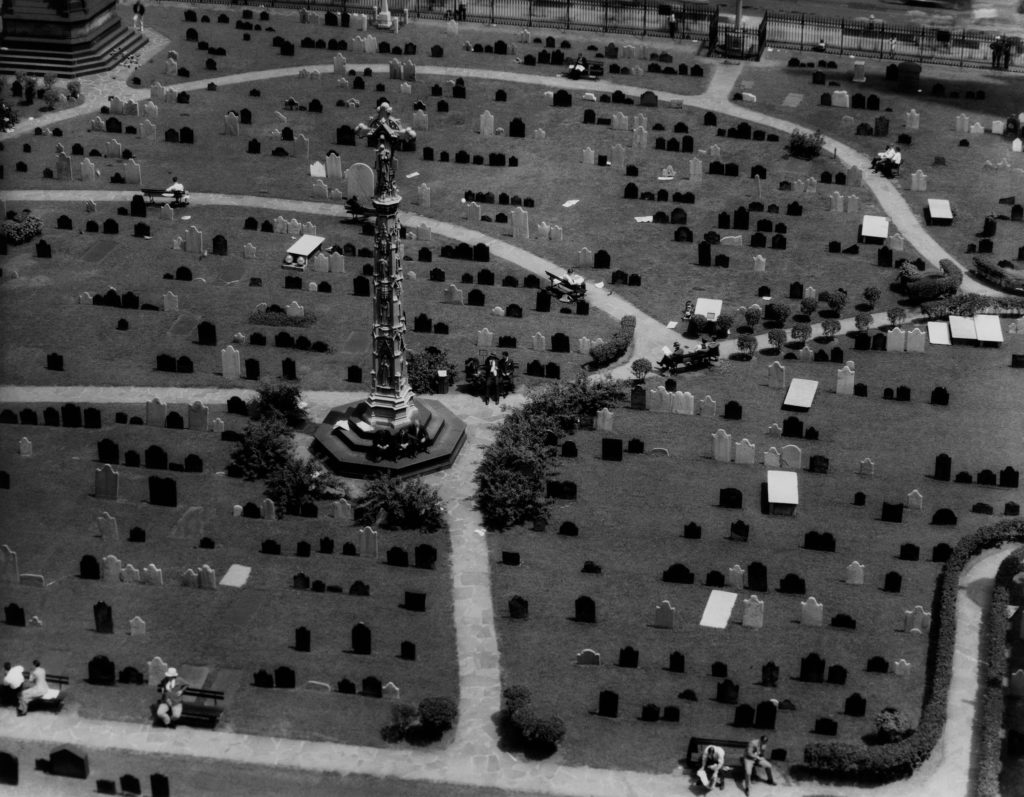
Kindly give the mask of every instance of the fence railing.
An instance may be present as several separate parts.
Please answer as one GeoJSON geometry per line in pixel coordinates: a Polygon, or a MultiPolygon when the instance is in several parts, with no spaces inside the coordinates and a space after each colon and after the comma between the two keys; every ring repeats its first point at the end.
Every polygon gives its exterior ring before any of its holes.
{"type": "MultiPolygon", "coordinates": [[[[652,0],[389,0],[389,10],[395,15],[407,10],[411,18],[435,19],[460,18],[472,23],[503,25],[530,28],[537,27],[650,37],[675,37],[698,40],[709,54],[740,55],[759,57],[766,47],[803,51],[824,49],[825,53],[980,68],[993,66],[993,44],[998,34],[989,31],[941,28],[827,17],[788,12],[766,11],[756,29],[737,28],[732,17],[720,17],[720,7],[682,0],[662,4],[652,0]]],[[[253,0],[252,6],[372,14],[375,9],[373,0],[253,0]]],[[[1009,38],[1008,43],[1012,50],[1007,69],[1016,72],[1024,71],[1024,40],[1009,38]]],[[[234,0],[230,4],[248,6],[250,2],[234,0]]],[[[198,4],[217,0],[188,0],[198,4]]],[[[1001,57],[997,67],[1004,68],[1001,57]]]]}

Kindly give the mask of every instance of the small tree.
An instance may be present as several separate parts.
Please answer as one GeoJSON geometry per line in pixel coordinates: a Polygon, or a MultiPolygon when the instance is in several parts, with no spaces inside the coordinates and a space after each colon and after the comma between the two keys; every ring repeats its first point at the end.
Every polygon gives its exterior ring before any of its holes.
{"type": "Polygon", "coordinates": [[[773,302],[768,304],[765,310],[765,318],[769,320],[784,324],[791,314],[791,309],[788,304],[781,302],[773,302]]]}
{"type": "Polygon", "coordinates": [[[876,739],[882,743],[888,743],[897,742],[912,734],[914,730],[910,719],[900,708],[886,707],[875,716],[876,739]]]}
{"type": "Polygon", "coordinates": [[[703,333],[707,324],[707,318],[703,315],[694,315],[689,319],[688,329],[687,331],[690,336],[695,337],[703,333]]]}
{"type": "Polygon", "coordinates": [[[734,323],[734,319],[732,315],[723,314],[718,317],[714,323],[715,331],[715,335],[719,338],[723,338],[727,337],[734,323]]]}
{"type": "Polygon", "coordinates": [[[437,489],[418,478],[401,480],[382,475],[367,483],[364,493],[356,499],[355,507],[359,516],[371,521],[383,513],[385,527],[405,529],[416,529],[430,533],[447,529],[447,520],[443,502],[437,489]]]}
{"type": "Polygon", "coordinates": [[[522,707],[529,704],[532,700],[532,695],[529,689],[523,686],[512,686],[504,688],[502,695],[504,702],[504,709],[509,715],[513,714],[522,707]]]}
{"type": "Polygon", "coordinates": [[[282,467],[291,459],[293,442],[291,430],[278,419],[271,419],[265,421],[251,422],[246,426],[242,438],[231,455],[231,462],[240,469],[243,478],[250,480],[262,479],[282,467]]]}
{"type": "Polygon", "coordinates": [[[804,297],[800,303],[800,309],[802,314],[809,316],[813,314],[818,309],[818,299],[814,297],[804,297]]]}
{"type": "Polygon", "coordinates": [[[67,91],[70,98],[77,100],[81,94],[82,85],[81,80],[76,78],[67,83],[67,91]]]}
{"type": "Polygon", "coordinates": [[[292,457],[267,475],[264,495],[274,501],[278,517],[282,517],[286,514],[300,515],[301,507],[308,502],[338,496],[341,483],[314,460],[292,457]]]}
{"type": "Polygon", "coordinates": [[[791,133],[790,140],[787,146],[789,153],[794,157],[806,159],[810,159],[819,155],[824,143],[824,138],[821,131],[810,132],[794,128],[791,133]]]}
{"type": "Polygon", "coordinates": [[[841,324],[837,319],[833,319],[826,319],[822,322],[823,334],[830,339],[834,339],[841,329],[841,324]]]}
{"type": "Polygon", "coordinates": [[[300,388],[290,384],[272,384],[264,383],[259,386],[256,396],[248,402],[249,417],[254,420],[279,421],[292,428],[302,428],[308,421],[308,413],[303,405],[300,388]]]}
{"type": "Polygon", "coordinates": [[[43,101],[45,106],[50,109],[54,108],[60,100],[61,94],[56,88],[50,87],[45,89],[43,96],[43,101]]]}
{"type": "Polygon", "coordinates": [[[790,334],[793,339],[797,341],[804,342],[811,336],[812,330],[811,324],[804,322],[793,324],[790,334]]]}
{"type": "Polygon", "coordinates": [[[417,719],[418,713],[415,706],[405,703],[399,703],[392,706],[391,714],[392,722],[381,729],[381,736],[384,741],[391,743],[396,743],[404,739],[409,729],[417,719]]]}
{"type": "Polygon", "coordinates": [[[841,313],[848,301],[848,296],[846,292],[838,289],[837,291],[829,292],[826,301],[830,309],[837,314],[841,313]]]}
{"type": "Polygon", "coordinates": [[[422,700],[419,705],[419,719],[421,724],[430,731],[441,733],[452,728],[457,720],[458,716],[458,708],[454,701],[446,697],[429,697],[422,700]]]}
{"type": "Polygon", "coordinates": [[[787,334],[785,329],[778,328],[769,330],[768,335],[768,339],[771,346],[777,350],[780,350],[785,344],[787,340],[787,334]]]}
{"type": "Polygon", "coordinates": [[[649,359],[645,358],[639,358],[631,363],[631,370],[637,380],[642,383],[646,376],[651,371],[653,367],[649,359]]]}
{"type": "Polygon", "coordinates": [[[855,318],[855,323],[856,329],[860,332],[865,332],[870,328],[873,321],[872,315],[868,313],[858,313],[855,318]]]}
{"type": "Polygon", "coordinates": [[[752,328],[756,327],[761,322],[763,315],[761,308],[757,306],[750,306],[744,313],[744,317],[746,324],[752,328]]]}
{"type": "Polygon", "coordinates": [[[453,375],[456,371],[455,363],[449,361],[449,355],[447,351],[433,346],[428,346],[421,352],[408,351],[406,359],[406,366],[410,384],[414,392],[421,394],[433,393],[435,389],[435,382],[438,370],[444,370],[453,375]]]}
{"type": "Polygon", "coordinates": [[[748,356],[752,356],[757,349],[758,344],[756,335],[751,334],[743,334],[738,337],[737,342],[737,347],[740,352],[748,356]]]}
{"type": "Polygon", "coordinates": [[[881,295],[880,289],[875,286],[869,286],[863,290],[863,296],[865,300],[870,307],[874,308],[881,295]]]}
{"type": "Polygon", "coordinates": [[[906,317],[906,312],[904,308],[898,306],[890,308],[887,312],[887,316],[890,323],[893,327],[898,326],[906,317]]]}

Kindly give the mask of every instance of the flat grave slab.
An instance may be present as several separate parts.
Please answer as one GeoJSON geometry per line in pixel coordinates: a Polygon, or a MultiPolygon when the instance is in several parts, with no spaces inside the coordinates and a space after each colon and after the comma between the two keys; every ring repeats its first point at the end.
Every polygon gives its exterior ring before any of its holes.
{"type": "Polygon", "coordinates": [[[951,345],[949,324],[945,321],[927,321],[928,337],[931,344],[938,345],[951,345]]]}
{"type": "Polygon", "coordinates": [[[985,343],[1002,343],[1004,339],[998,315],[974,315],[974,322],[976,335],[976,339],[980,342],[985,343]]]}
{"type": "Polygon", "coordinates": [[[953,218],[953,212],[949,200],[930,198],[927,200],[930,217],[934,221],[939,221],[952,222],[953,218]]]}
{"type": "Polygon", "coordinates": [[[769,504],[799,505],[798,475],[795,471],[767,470],[768,498],[769,504]]]}
{"type": "Polygon", "coordinates": [[[219,582],[220,586],[240,588],[246,584],[252,569],[251,567],[233,563],[219,582]]]}
{"type": "Polygon", "coordinates": [[[707,601],[700,623],[702,627],[725,629],[728,624],[732,611],[738,597],[736,593],[729,592],[722,590],[712,590],[707,601]]]}
{"type": "Polygon", "coordinates": [[[783,410],[806,411],[811,408],[819,384],[817,380],[794,378],[791,382],[782,406],[783,410]]]}
{"type": "Polygon", "coordinates": [[[723,301],[720,299],[701,298],[697,299],[694,310],[694,315],[701,315],[709,321],[716,321],[722,311],[723,301]]]}
{"type": "Polygon", "coordinates": [[[949,324],[950,334],[952,339],[974,341],[978,340],[974,318],[972,317],[965,317],[953,315],[949,317],[949,324]]]}
{"type": "Polygon", "coordinates": [[[865,214],[862,219],[862,237],[867,238],[877,238],[886,239],[889,234],[889,219],[885,217],[865,214]]]}

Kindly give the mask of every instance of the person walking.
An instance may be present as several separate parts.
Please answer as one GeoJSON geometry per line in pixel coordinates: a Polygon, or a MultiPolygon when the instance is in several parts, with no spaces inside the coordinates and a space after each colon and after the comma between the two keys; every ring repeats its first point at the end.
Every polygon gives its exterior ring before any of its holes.
{"type": "Polygon", "coordinates": [[[164,726],[173,728],[182,715],[182,700],[184,691],[188,686],[187,682],[178,676],[177,668],[169,667],[166,672],[158,687],[160,698],[156,713],[158,718],[164,726]]]}
{"type": "Polygon", "coordinates": [[[24,716],[27,712],[29,702],[45,695],[50,690],[46,680],[46,672],[39,660],[35,659],[33,663],[33,669],[30,674],[19,694],[18,711],[18,716],[24,716]]]}
{"type": "Polygon", "coordinates": [[[750,741],[745,750],[743,759],[744,773],[744,781],[743,786],[744,794],[749,796],[751,777],[756,767],[760,767],[765,771],[768,784],[775,785],[772,765],[765,756],[765,752],[769,736],[763,735],[750,741]]]}

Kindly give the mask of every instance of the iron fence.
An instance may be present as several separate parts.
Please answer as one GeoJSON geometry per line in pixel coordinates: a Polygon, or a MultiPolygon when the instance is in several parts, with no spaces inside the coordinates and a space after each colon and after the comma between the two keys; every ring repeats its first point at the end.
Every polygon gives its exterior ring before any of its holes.
{"type": "MultiPolygon", "coordinates": [[[[809,14],[766,11],[757,28],[737,27],[731,17],[720,17],[720,7],[683,0],[660,3],[653,0],[389,0],[391,14],[407,12],[411,18],[436,19],[462,19],[474,23],[532,28],[537,27],[650,37],[676,37],[699,40],[703,53],[759,58],[766,47],[786,50],[809,51],[819,50],[833,56],[855,56],[979,68],[992,66],[995,32],[894,24],[881,21],[821,17],[809,14]]],[[[376,4],[373,0],[253,0],[251,6],[372,14],[376,4]]],[[[1024,72],[1024,40],[1002,37],[1012,50],[1008,70],[1024,72]]],[[[232,5],[250,6],[246,0],[232,0],[232,5]]],[[[196,4],[214,3],[218,0],[188,0],[196,4]]]]}

